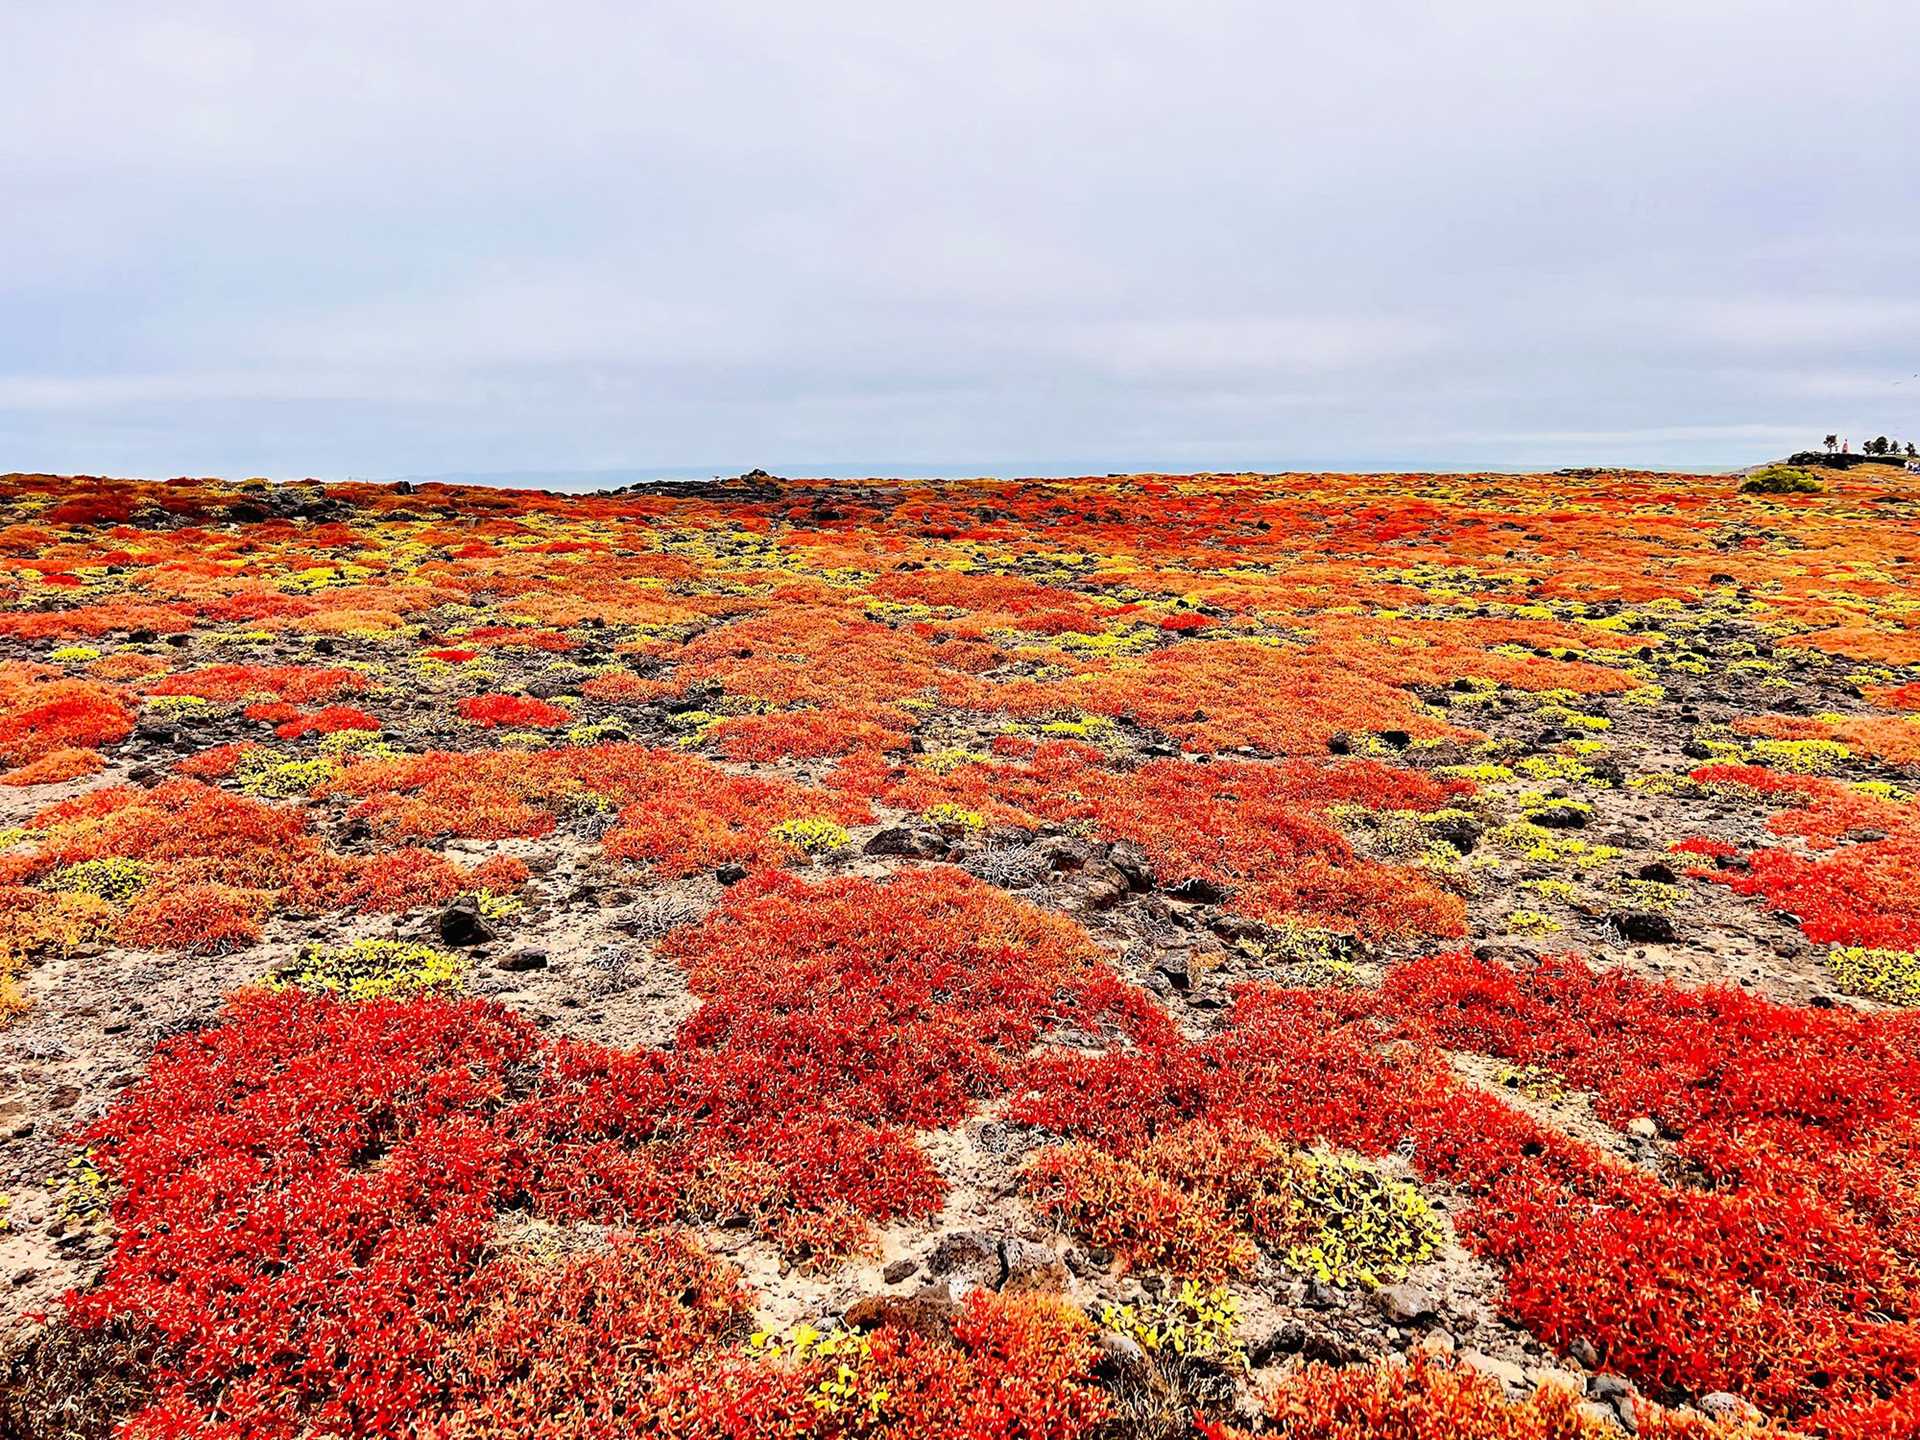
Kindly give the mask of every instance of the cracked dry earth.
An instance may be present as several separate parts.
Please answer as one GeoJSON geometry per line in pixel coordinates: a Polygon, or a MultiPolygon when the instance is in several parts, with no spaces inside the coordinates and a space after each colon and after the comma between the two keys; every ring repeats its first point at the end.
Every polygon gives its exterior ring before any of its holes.
{"type": "Polygon", "coordinates": [[[734,481],[578,497],[440,488],[0,478],[0,1138],[1,1435],[1497,1435],[1920,1434],[1915,1133],[1920,711],[1911,477],[1864,466],[1783,497],[1687,476],[1136,476],[1049,482],[734,481]]]}

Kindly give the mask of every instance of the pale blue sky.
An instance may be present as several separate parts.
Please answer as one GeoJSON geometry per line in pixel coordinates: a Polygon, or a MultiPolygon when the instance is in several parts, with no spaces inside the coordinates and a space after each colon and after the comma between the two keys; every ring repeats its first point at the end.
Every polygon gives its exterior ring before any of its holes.
{"type": "Polygon", "coordinates": [[[960,5],[657,3],[62,3],[0,8],[0,470],[358,476],[624,468],[854,473],[1646,463],[1735,466],[1840,431],[1920,438],[1920,17],[1911,0],[1358,3],[971,3],[960,5]]]}

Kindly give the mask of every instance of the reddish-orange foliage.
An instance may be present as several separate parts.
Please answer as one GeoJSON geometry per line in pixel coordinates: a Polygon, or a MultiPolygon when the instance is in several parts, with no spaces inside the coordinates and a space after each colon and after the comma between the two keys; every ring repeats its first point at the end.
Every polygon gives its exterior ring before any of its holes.
{"type": "MultiPolygon", "coordinates": [[[[846,880],[815,886],[779,874],[738,888],[722,913],[675,945],[706,1002],[668,1051],[625,1053],[543,1037],[498,1006],[427,999],[352,1004],[295,990],[242,997],[221,1026],[171,1043],[148,1079],[90,1134],[115,1179],[120,1240],[104,1288],[76,1303],[82,1319],[146,1315],[188,1344],[188,1362],[168,1375],[149,1425],[190,1424],[213,1404],[267,1434],[388,1427],[431,1407],[451,1356],[456,1425],[487,1434],[562,1401],[588,1418],[649,1391],[653,1373],[730,1326],[739,1301],[714,1264],[664,1238],[550,1275],[477,1267],[497,1209],[519,1197],[548,1217],[629,1225],[746,1216],[801,1254],[861,1218],[931,1213],[944,1186],[904,1128],[950,1122],[997,1088],[1065,1004],[1090,1024],[1108,1016],[1170,1044],[1169,1022],[1105,971],[1079,929],[951,870],[928,873],[924,887],[846,880]],[[537,1295],[592,1297],[592,1311],[533,1316],[524,1306],[537,1295]],[[330,1336],[328,1366],[313,1372],[298,1341],[318,1329],[330,1336]],[[596,1327],[612,1324],[624,1359],[610,1365],[596,1327]]],[[[1090,1387],[1090,1327],[1053,1301],[983,1298],[955,1323],[956,1351],[927,1351],[905,1335],[875,1342],[874,1374],[919,1379],[900,1391],[911,1435],[950,1416],[1016,1416],[1036,1434],[1078,1435],[1102,1408],[1090,1387]]],[[[698,1399],[738,1385],[785,1395],[796,1377],[726,1361],[669,1378],[660,1410],[693,1435],[722,1420],[698,1399]]]]}
{"type": "Polygon", "coordinates": [[[149,694],[192,696],[226,704],[264,694],[298,705],[327,701],[366,689],[367,681],[359,672],[341,667],[267,666],[240,664],[221,664],[166,676],[147,687],[149,694]]]}
{"type": "MultiPolygon", "coordinates": [[[[1266,1403],[1267,1430],[1253,1432],[1211,1421],[1199,1425],[1205,1440],[1249,1440],[1257,1432],[1288,1440],[1610,1440],[1622,1432],[1609,1420],[1592,1418],[1580,1410],[1580,1396],[1564,1388],[1546,1385],[1519,1402],[1507,1399],[1497,1381],[1449,1363],[1416,1356],[1411,1364],[1338,1369],[1315,1363],[1288,1377],[1266,1403]]],[[[1780,1431],[1738,1420],[1725,1424],[1644,1405],[1637,1411],[1635,1433],[1644,1440],[1761,1440],[1780,1431]]]]}
{"type": "Polygon", "coordinates": [[[63,782],[98,773],[103,769],[105,762],[97,751],[81,748],[63,748],[46,752],[36,759],[0,775],[0,784],[12,786],[27,786],[63,782]]]}
{"type": "MultiPolygon", "coordinates": [[[[326,849],[308,831],[304,815],[231,795],[192,779],[178,779],[146,791],[127,786],[98,790],[44,811],[32,821],[33,848],[0,857],[0,885],[28,885],[72,864],[115,857],[140,861],[152,870],[152,878],[117,924],[125,944],[205,953],[241,948],[259,938],[259,921],[279,905],[393,912],[448,899],[485,881],[426,850],[402,849],[377,855],[343,856],[326,849]]],[[[509,889],[526,872],[509,867],[486,872],[509,889]]]]}
{"type": "Polygon", "coordinates": [[[1286,767],[1219,762],[1203,768],[1168,759],[1084,790],[1086,803],[1101,831],[1139,844],[1169,884],[1199,878],[1235,889],[1233,908],[1262,921],[1290,921],[1373,939],[1419,935],[1454,937],[1465,933],[1465,906],[1458,896],[1441,891],[1417,871],[1363,860],[1316,812],[1341,802],[1414,810],[1438,809],[1470,784],[1441,785],[1428,778],[1366,762],[1351,766],[1297,765],[1286,767]]]}
{"type": "Polygon", "coordinates": [[[1337,804],[1424,812],[1440,808],[1473,791],[1470,781],[1444,781],[1370,761],[1293,761],[1280,764],[1156,760],[1132,771],[1114,771],[1095,747],[1072,743],[1024,744],[1009,737],[996,758],[967,761],[939,774],[915,767],[894,779],[875,757],[859,757],[839,768],[833,784],[914,811],[951,803],[1012,824],[1034,825],[1043,820],[1089,822],[1102,837],[1138,845],[1168,888],[1199,879],[1226,890],[1232,909],[1266,923],[1291,922],[1374,940],[1422,935],[1452,937],[1464,934],[1464,904],[1416,870],[1361,858],[1325,818],[1337,804]]]}
{"type": "Polygon", "coordinates": [[[467,698],[460,703],[459,712],[462,718],[474,725],[485,728],[500,726],[546,729],[565,724],[571,719],[570,711],[530,696],[493,694],[467,698]]]}
{"type": "Polygon", "coordinates": [[[805,759],[845,755],[857,750],[893,751],[907,748],[912,721],[906,712],[884,705],[868,710],[834,707],[725,718],[715,723],[711,730],[723,754],[732,761],[771,761],[786,757],[805,759]]]}
{"type": "Polygon", "coordinates": [[[691,755],[631,745],[554,749],[533,754],[441,752],[356,763],[331,783],[336,790],[362,797],[354,812],[386,838],[421,839],[450,834],[489,839],[548,834],[561,816],[600,812],[618,817],[601,842],[609,857],[652,864],[663,875],[678,876],[725,863],[776,860],[788,853],[771,832],[782,820],[819,814],[855,824],[869,817],[864,803],[777,779],[735,776],[691,755]]]}
{"type": "Polygon", "coordinates": [[[67,680],[42,667],[0,662],[0,761],[22,767],[61,750],[94,750],[123,741],[133,730],[133,711],[113,688],[88,681],[67,680]]]}
{"type": "MultiPolygon", "coordinates": [[[[1907,1320],[1920,1280],[1914,1103],[1920,1096],[1920,1022],[1776,1006],[1736,992],[1694,992],[1559,961],[1531,973],[1451,955],[1397,969],[1378,992],[1243,990],[1227,1031],[1208,1042],[1035,1062],[1014,1114],[1097,1146],[1139,1170],[1155,1135],[1184,1120],[1249,1123],[1277,1139],[1327,1142],[1378,1154],[1405,1145],[1419,1170],[1477,1197],[1460,1222],[1468,1242],[1505,1271],[1508,1309],[1556,1346],[1584,1339],[1611,1365],[1666,1396],[1730,1389],[1833,1435],[1859,1436],[1889,1395],[1907,1412],[1919,1401],[1920,1329],[1907,1320]],[[1540,1066],[1597,1095],[1600,1116],[1616,1125],[1650,1114],[1711,1186],[1673,1184],[1534,1122],[1492,1095],[1455,1082],[1443,1058],[1461,1049],[1540,1066]],[[1391,1040],[1411,1042],[1413,1051],[1392,1059],[1391,1040]]],[[[1182,1208],[1137,1208],[1124,1238],[1131,1245],[1163,1244],[1182,1208]]]]}
{"type": "Polygon", "coordinates": [[[295,739],[310,734],[331,734],[347,731],[377,731],[381,728],[379,720],[357,707],[340,705],[325,707],[313,713],[295,712],[276,724],[276,734],[285,739],[295,739]]]}
{"type": "Polygon", "coordinates": [[[922,1334],[900,1323],[881,1326],[856,1376],[865,1394],[887,1397],[864,1416],[850,1404],[840,1411],[819,1404],[821,1382],[836,1378],[837,1361],[816,1359],[796,1366],[771,1366],[735,1357],[712,1366],[685,1368],[656,1393],[660,1433],[678,1440],[765,1440],[857,1436],[874,1440],[1076,1440],[1094,1434],[1109,1409],[1104,1395],[1092,1382],[1097,1355],[1091,1326],[1080,1313],[1047,1296],[1004,1297],[975,1291],[952,1323],[951,1336],[922,1334]]]}
{"type": "MultiPolygon", "coordinates": [[[[1711,872],[1711,878],[1744,895],[1764,895],[1771,905],[1794,914],[1805,933],[1815,941],[1909,949],[1920,947],[1920,828],[1909,806],[1860,791],[1825,777],[1795,775],[1751,765],[1708,765],[1693,771],[1695,781],[1790,804],[1769,818],[1769,829],[1778,834],[1802,837],[1814,849],[1832,852],[1810,856],[1783,849],[1757,849],[1744,857],[1744,868],[1711,872]]],[[[1738,855],[1737,847],[1726,846],[1720,853],[1738,855]]]]}

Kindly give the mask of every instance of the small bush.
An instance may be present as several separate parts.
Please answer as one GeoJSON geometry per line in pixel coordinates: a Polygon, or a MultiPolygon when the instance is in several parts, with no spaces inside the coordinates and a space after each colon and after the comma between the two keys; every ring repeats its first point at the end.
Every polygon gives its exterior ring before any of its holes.
{"type": "Polygon", "coordinates": [[[72,747],[54,750],[26,764],[0,775],[0,783],[14,787],[59,783],[98,773],[105,768],[104,761],[97,751],[72,747]]]}
{"type": "Polygon", "coordinates": [[[1324,1283],[1379,1285],[1403,1278],[1410,1268],[1434,1254],[1442,1234],[1433,1209],[1413,1186],[1383,1175],[1375,1165],[1356,1157],[1313,1153],[1296,1183],[1297,1203],[1315,1228],[1308,1239],[1288,1249],[1285,1259],[1293,1268],[1313,1274],[1324,1283]]]}
{"type": "Polygon", "coordinates": [[[1256,1241],[1290,1267],[1330,1284],[1375,1286],[1397,1280],[1436,1250],[1441,1232],[1433,1210],[1413,1186],[1384,1176],[1372,1162],[1352,1156],[1294,1150],[1253,1129],[1230,1123],[1184,1125],[1168,1131],[1131,1159],[1115,1158],[1092,1145],[1072,1144],[1041,1151],[1027,1166],[1026,1185],[1034,1206],[1089,1243],[1112,1249],[1125,1261],[1213,1284],[1251,1269],[1256,1241]]]}
{"type": "Polygon", "coordinates": [[[1920,955],[1908,950],[1882,949],[1854,946],[1839,946],[1829,951],[1828,962],[1838,989],[1845,994],[1870,998],[1899,1006],[1920,1006],[1920,955]]]}
{"type": "Polygon", "coordinates": [[[458,708],[461,719],[481,728],[510,727],[554,728],[571,722],[571,714],[563,708],[530,696],[503,694],[488,694],[462,700],[458,708]]]}
{"type": "Polygon", "coordinates": [[[1793,466],[1776,465],[1766,467],[1749,476],[1740,486],[1740,492],[1751,494],[1798,494],[1823,492],[1826,487],[1808,471],[1793,466]]]}
{"type": "Polygon", "coordinates": [[[81,862],[64,867],[51,878],[47,887],[59,893],[91,895],[118,905],[126,905],[153,881],[152,867],[141,861],[115,856],[81,862]]]}
{"type": "Polygon", "coordinates": [[[775,826],[772,832],[774,838],[808,855],[826,854],[841,848],[849,843],[850,835],[843,827],[832,821],[816,817],[790,819],[775,826]]]}
{"type": "Polygon", "coordinates": [[[260,939],[259,915],[272,904],[272,892],[211,883],[189,883],[177,886],[152,886],[143,891],[134,903],[117,935],[121,942],[136,947],[178,951],[191,954],[223,954],[250,946],[260,939]]]}
{"type": "Polygon", "coordinates": [[[245,752],[239,759],[235,772],[242,790],[251,795],[262,797],[287,798],[304,797],[317,787],[333,779],[340,769],[337,761],[325,756],[296,760],[278,760],[272,751],[262,749],[245,752]]]}
{"type": "Polygon", "coordinates": [[[334,992],[352,1001],[385,998],[422,991],[450,988],[458,982],[464,966],[458,956],[428,945],[394,940],[362,939],[343,946],[315,948],[305,954],[301,967],[287,978],[303,988],[334,992]]]}
{"type": "Polygon", "coordinates": [[[971,831],[983,829],[986,823],[985,818],[980,812],[952,802],[941,802],[929,808],[925,813],[925,820],[937,826],[952,826],[971,831]]]}
{"type": "Polygon", "coordinates": [[[1235,1335],[1239,1303],[1224,1286],[1205,1290],[1188,1279],[1174,1296],[1161,1300],[1143,1300],[1136,1304],[1103,1304],[1098,1319],[1108,1329],[1129,1337],[1151,1355],[1165,1350],[1181,1357],[1209,1360],[1235,1366],[1244,1365],[1246,1357],[1235,1335]]]}

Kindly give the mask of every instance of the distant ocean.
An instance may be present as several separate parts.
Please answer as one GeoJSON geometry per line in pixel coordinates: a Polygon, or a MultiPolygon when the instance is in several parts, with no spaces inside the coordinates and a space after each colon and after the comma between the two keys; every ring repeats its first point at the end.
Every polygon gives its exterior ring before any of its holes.
{"type": "MultiPolygon", "coordinates": [[[[752,466],[737,464],[729,466],[691,466],[640,468],[525,470],[485,472],[470,471],[352,478],[378,483],[406,482],[486,486],[580,494],[640,483],[665,484],[703,481],[740,474],[752,466]]],[[[1091,467],[1081,470],[1013,465],[935,466],[912,464],[766,466],[773,474],[809,478],[867,479],[872,478],[1066,478],[1131,473],[1106,467],[1091,467]]],[[[1191,466],[1181,470],[1149,465],[1140,470],[1170,474],[1191,473],[1509,474],[1550,472],[1566,464],[1482,464],[1428,461],[1409,465],[1267,464],[1251,467],[1191,466]]],[[[1702,475],[1731,473],[1736,466],[1636,463],[1595,466],[1599,468],[1702,475]]]]}
{"type": "Polygon", "coordinates": [[[665,483],[707,480],[727,472],[721,467],[671,467],[649,469],[535,470],[488,472],[453,472],[425,475],[419,474],[382,477],[372,483],[392,483],[403,480],[416,484],[427,483],[485,486],[514,489],[533,489],[567,493],[584,493],[640,483],[665,483]]]}

